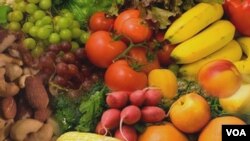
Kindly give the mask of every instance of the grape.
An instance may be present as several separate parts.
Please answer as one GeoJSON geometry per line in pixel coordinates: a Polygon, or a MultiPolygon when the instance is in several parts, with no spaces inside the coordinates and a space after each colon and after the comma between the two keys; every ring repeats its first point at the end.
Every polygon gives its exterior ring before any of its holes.
{"type": "MultiPolygon", "coordinates": [[[[63,16],[69,19],[73,20],[74,19],[74,15],[70,12],[66,13],[63,15],[63,16]]],[[[73,22],[73,21],[72,20],[72,22],[73,22]]]]}
{"type": "Polygon", "coordinates": [[[44,25],[42,21],[43,20],[38,20],[35,22],[35,26],[36,26],[40,27],[44,25]]]}
{"type": "Polygon", "coordinates": [[[67,14],[65,13],[69,13],[71,12],[67,9],[62,9],[59,14],[62,15],[67,14]]]}
{"type": "Polygon", "coordinates": [[[27,13],[31,14],[35,12],[38,8],[34,3],[31,3],[27,4],[25,9],[27,13]]]}
{"type": "Polygon", "coordinates": [[[30,3],[34,3],[35,4],[40,2],[40,0],[26,0],[30,3]]]}
{"type": "Polygon", "coordinates": [[[59,46],[56,44],[50,44],[48,48],[48,50],[54,52],[56,54],[58,54],[60,50],[59,46]]]}
{"type": "Polygon", "coordinates": [[[60,36],[62,40],[70,41],[72,37],[72,34],[70,30],[68,29],[62,29],[60,32],[60,36]]]}
{"type": "Polygon", "coordinates": [[[75,52],[75,54],[78,59],[82,60],[86,59],[86,52],[84,48],[78,48],[75,52]]]}
{"type": "Polygon", "coordinates": [[[75,27],[80,28],[80,23],[78,21],[74,20],[73,19],[71,26],[71,27],[75,27]]]}
{"type": "Polygon", "coordinates": [[[68,72],[70,76],[77,76],[75,75],[79,74],[79,70],[77,66],[73,64],[68,64],[68,72]]]}
{"type": "Polygon", "coordinates": [[[39,7],[44,10],[49,10],[47,9],[51,8],[52,2],[51,4],[51,0],[41,0],[39,3],[39,7]]]}
{"type": "Polygon", "coordinates": [[[74,52],[79,48],[79,44],[77,42],[73,41],[71,43],[72,46],[71,51],[74,52]]]}
{"type": "Polygon", "coordinates": [[[53,19],[49,16],[45,16],[41,19],[43,24],[51,24],[52,20],[53,19]]]}
{"type": "Polygon", "coordinates": [[[37,20],[41,19],[46,15],[44,11],[40,10],[36,10],[33,15],[34,19],[37,20]]]}
{"type": "Polygon", "coordinates": [[[34,17],[32,16],[28,16],[27,19],[28,22],[30,22],[34,23],[36,21],[34,17]]]}
{"type": "Polygon", "coordinates": [[[8,16],[8,20],[12,22],[18,22],[22,20],[23,18],[23,13],[21,11],[17,10],[14,11],[9,13],[8,16]]]}
{"type": "Polygon", "coordinates": [[[60,64],[59,62],[56,66],[56,73],[61,76],[67,76],[68,72],[68,68],[67,64],[66,64],[62,62],[60,64]]]}
{"type": "Polygon", "coordinates": [[[53,16],[53,20],[54,24],[57,24],[59,20],[61,17],[62,16],[58,16],[58,15],[54,17],[53,16]]]}
{"type": "Polygon", "coordinates": [[[60,40],[60,35],[57,33],[54,33],[50,34],[49,38],[49,42],[53,44],[59,43],[61,39],[60,40]]]}
{"type": "Polygon", "coordinates": [[[24,47],[26,47],[26,48],[31,50],[35,48],[36,46],[36,41],[32,38],[26,38],[25,40],[24,38],[23,44],[24,42],[24,47]]]}
{"type": "Polygon", "coordinates": [[[76,27],[74,27],[74,29],[73,27],[71,31],[72,33],[72,38],[77,39],[78,37],[79,39],[82,33],[81,29],[76,27]]]}
{"type": "Polygon", "coordinates": [[[67,41],[63,41],[60,45],[60,49],[64,52],[69,52],[70,51],[72,47],[71,43],[67,41]]]}
{"type": "Polygon", "coordinates": [[[39,28],[40,27],[34,26],[32,26],[29,30],[29,32],[30,36],[35,37],[37,36],[37,32],[39,28]]]}
{"type": "Polygon", "coordinates": [[[58,75],[56,75],[54,79],[55,83],[57,83],[59,85],[63,86],[67,86],[68,82],[68,81],[69,80],[65,79],[66,78],[58,75]]]}
{"type": "Polygon", "coordinates": [[[17,31],[21,29],[21,24],[17,22],[10,22],[8,26],[8,29],[13,31],[17,31]]]}
{"type": "Polygon", "coordinates": [[[47,39],[50,35],[52,31],[52,27],[50,25],[46,25],[38,29],[37,36],[38,38],[43,39],[47,39]]]}
{"type": "Polygon", "coordinates": [[[83,43],[87,43],[86,42],[88,39],[90,35],[89,33],[84,31],[84,33],[83,31],[80,37],[80,41],[83,43]]]}
{"type": "Polygon", "coordinates": [[[58,19],[57,24],[60,28],[61,29],[62,29],[66,28],[70,26],[70,22],[68,18],[62,17],[58,19]]]}
{"type": "Polygon", "coordinates": [[[22,31],[26,33],[28,33],[30,28],[35,25],[31,22],[27,22],[23,24],[22,31]]]}
{"type": "Polygon", "coordinates": [[[39,57],[44,51],[44,47],[43,46],[39,46],[37,45],[32,51],[31,53],[33,57],[39,57]]]}
{"type": "Polygon", "coordinates": [[[68,52],[63,55],[63,60],[64,62],[73,64],[76,60],[75,54],[71,52],[68,52]]]}
{"type": "Polygon", "coordinates": [[[20,11],[25,12],[26,4],[26,2],[25,1],[21,1],[17,3],[14,3],[13,9],[15,10],[19,10],[20,11]]]}

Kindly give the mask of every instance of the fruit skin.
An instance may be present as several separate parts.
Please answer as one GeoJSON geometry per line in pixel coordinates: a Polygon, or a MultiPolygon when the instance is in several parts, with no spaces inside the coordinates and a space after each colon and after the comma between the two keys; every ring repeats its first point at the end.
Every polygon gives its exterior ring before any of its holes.
{"type": "Polygon", "coordinates": [[[209,104],[208,103],[203,97],[196,93],[190,93],[180,97],[177,101],[174,102],[170,109],[169,114],[170,118],[172,122],[175,126],[176,127],[183,132],[188,133],[195,133],[201,130],[209,121],[211,116],[209,104]]]}
{"type": "Polygon", "coordinates": [[[223,13],[223,10],[222,5],[218,4],[200,3],[195,6],[186,12],[171,25],[165,34],[164,38],[171,42],[172,44],[176,44],[184,41],[192,37],[206,27],[212,23],[218,20],[222,17],[223,13]]]}
{"type": "Polygon", "coordinates": [[[81,140],[92,141],[102,141],[100,140],[105,141],[103,140],[108,141],[121,141],[118,139],[114,138],[105,136],[92,133],[80,132],[74,131],[70,131],[72,132],[67,132],[61,135],[57,140],[58,141],[77,141],[81,140]]]}
{"type": "Polygon", "coordinates": [[[210,96],[212,96],[222,98],[228,97],[234,94],[240,87],[242,83],[242,78],[240,73],[231,61],[225,60],[216,60],[208,63],[203,66],[202,67],[198,73],[198,82],[203,88],[203,89],[207,91],[210,96]]]}
{"type": "Polygon", "coordinates": [[[162,91],[163,97],[171,99],[177,95],[177,79],[175,75],[171,70],[165,69],[155,69],[151,71],[150,72],[148,75],[148,82],[149,86],[158,87],[162,91]]]}
{"type": "Polygon", "coordinates": [[[185,64],[194,62],[200,60],[200,59],[205,57],[220,49],[233,39],[235,31],[235,28],[232,23],[226,20],[219,20],[211,25],[207,28],[195,36],[183,42],[175,47],[174,49],[171,53],[171,58],[177,62],[175,63],[181,64],[185,64]]]}
{"type": "Polygon", "coordinates": [[[250,84],[242,84],[240,88],[239,88],[237,92],[230,97],[226,98],[220,98],[219,100],[220,104],[225,112],[232,114],[249,114],[250,112],[250,105],[249,101],[250,97],[250,84]]]}
{"type": "Polygon", "coordinates": [[[202,131],[199,136],[198,141],[222,141],[222,124],[228,124],[245,125],[246,123],[244,121],[237,117],[231,116],[226,116],[222,117],[218,117],[211,120],[202,131]]]}
{"type": "Polygon", "coordinates": [[[162,125],[154,125],[148,126],[144,132],[140,135],[138,141],[188,141],[187,137],[181,132],[171,123],[167,122],[162,125]]]}
{"type": "Polygon", "coordinates": [[[179,71],[182,76],[186,77],[190,77],[195,78],[200,68],[207,63],[211,61],[213,61],[219,59],[225,59],[231,61],[237,61],[241,59],[242,54],[242,50],[238,42],[234,40],[231,41],[221,49],[204,58],[197,61],[193,63],[187,64],[181,66],[179,71]]]}

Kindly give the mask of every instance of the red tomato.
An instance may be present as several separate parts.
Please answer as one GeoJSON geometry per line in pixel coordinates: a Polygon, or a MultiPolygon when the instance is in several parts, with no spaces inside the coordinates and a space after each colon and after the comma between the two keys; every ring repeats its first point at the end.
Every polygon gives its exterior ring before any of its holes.
{"type": "Polygon", "coordinates": [[[138,63],[140,67],[141,65],[141,71],[145,72],[147,75],[151,70],[160,68],[160,65],[158,59],[156,55],[150,52],[151,53],[150,56],[147,56],[147,53],[146,48],[141,47],[137,47],[132,49],[131,49],[129,53],[129,57],[130,55],[136,62],[137,63],[138,63]]]}
{"type": "Polygon", "coordinates": [[[157,55],[160,63],[163,67],[164,66],[169,65],[172,61],[170,57],[170,55],[175,46],[169,44],[165,44],[167,45],[164,45],[162,49],[158,51],[157,55]]]}
{"type": "Polygon", "coordinates": [[[131,18],[127,20],[122,24],[121,33],[122,35],[129,39],[131,39],[132,42],[137,43],[145,41],[149,39],[150,39],[152,33],[151,29],[148,25],[146,21],[141,18],[131,18]]]}
{"type": "Polygon", "coordinates": [[[111,31],[113,27],[114,23],[114,18],[110,17],[106,17],[108,16],[103,12],[98,12],[94,13],[90,18],[89,25],[90,30],[93,32],[100,30],[111,31]]]}
{"type": "Polygon", "coordinates": [[[147,76],[145,73],[136,71],[131,68],[126,60],[119,60],[115,62],[108,67],[105,73],[104,80],[105,78],[105,83],[111,90],[116,91],[123,90],[128,91],[132,91],[145,88],[147,85],[147,76]]]}
{"type": "Polygon", "coordinates": [[[121,33],[121,30],[123,22],[131,18],[136,18],[140,16],[140,11],[136,9],[129,9],[127,10],[126,10],[119,14],[115,20],[114,24],[114,28],[117,33],[121,33]]]}
{"type": "Polygon", "coordinates": [[[92,33],[86,43],[85,49],[86,47],[86,53],[89,60],[95,65],[102,68],[106,68],[110,65],[117,55],[118,55],[123,52],[126,48],[127,47],[125,43],[120,40],[113,40],[110,32],[104,31],[97,31],[93,33],[92,33]]]}

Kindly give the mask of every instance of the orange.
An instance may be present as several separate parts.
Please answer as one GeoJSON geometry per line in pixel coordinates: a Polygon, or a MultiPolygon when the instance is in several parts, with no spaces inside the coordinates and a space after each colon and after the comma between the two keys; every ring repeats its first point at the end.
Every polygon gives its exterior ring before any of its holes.
{"type": "Polygon", "coordinates": [[[208,123],[202,131],[199,136],[199,137],[198,141],[222,141],[222,125],[225,124],[231,124],[242,125],[247,124],[244,121],[237,117],[233,116],[225,116],[223,117],[219,117],[215,118],[208,123]]]}
{"type": "Polygon", "coordinates": [[[145,131],[139,136],[139,140],[137,141],[188,141],[187,137],[181,132],[176,128],[175,128],[173,124],[168,122],[163,125],[154,125],[147,127],[145,131]]]}

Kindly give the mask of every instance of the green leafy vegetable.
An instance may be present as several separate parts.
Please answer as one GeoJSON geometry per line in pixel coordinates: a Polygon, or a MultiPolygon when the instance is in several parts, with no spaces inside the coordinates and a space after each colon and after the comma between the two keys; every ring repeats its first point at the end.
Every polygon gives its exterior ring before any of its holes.
{"type": "Polygon", "coordinates": [[[0,5],[0,24],[6,24],[7,22],[7,15],[10,10],[10,7],[6,5],[0,5]]]}

